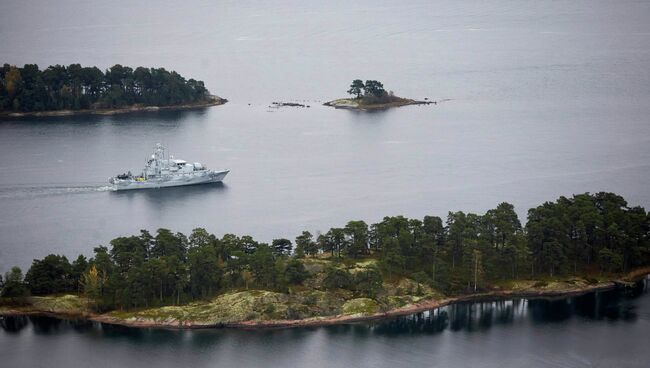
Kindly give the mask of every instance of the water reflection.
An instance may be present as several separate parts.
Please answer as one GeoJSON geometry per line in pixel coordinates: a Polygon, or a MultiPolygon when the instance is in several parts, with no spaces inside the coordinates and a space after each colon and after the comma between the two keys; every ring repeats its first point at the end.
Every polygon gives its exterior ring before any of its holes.
{"type": "Polygon", "coordinates": [[[214,194],[219,193],[223,194],[228,190],[228,186],[222,182],[212,183],[179,187],[173,187],[144,190],[131,190],[111,192],[110,194],[116,199],[125,199],[129,201],[139,199],[143,199],[152,206],[158,207],[159,211],[168,206],[174,207],[176,204],[180,204],[191,198],[196,198],[203,195],[214,194]]]}
{"type": "Polygon", "coordinates": [[[641,295],[645,289],[645,281],[642,281],[627,289],[621,289],[592,293],[568,299],[545,299],[529,300],[528,305],[531,315],[532,320],[537,323],[559,322],[567,320],[575,316],[595,320],[603,320],[601,319],[632,321],[636,319],[637,315],[635,309],[628,301],[641,295]]]}
{"type": "Polygon", "coordinates": [[[48,127],[57,127],[61,125],[78,125],[82,124],[93,125],[98,124],[127,125],[131,125],[139,123],[146,123],[146,125],[172,122],[177,123],[189,119],[192,121],[203,120],[208,113],[208,108],[199,108],[190,110],[162,111],[148,111],[132,112],[128,114],[106,115],[84,115],[62,116],[49,116],[5,119],[0,119],[0,124],[16,124],[25,123],[25,125],[33,128],[41,126],[48,127]]]}
{"type": "Polygon", "coordinates": [[[18,333],[28,325],[28,318],[25,316],[11,316],[7,317],[0,317],[0,328],[9,333],[18,333]]]}
{"type": "Polygon", "coordinates": [[[619,289],[602,292],[591,293],[576,297],[552,299],[520,299],[470,303],[460,303],[425,312],[380,322],[374,323],[372,328],[375,333],[383,335],[418,334],[423,333],[427,334],[439,333],[446,330],[455,331],[485,331],[496,325],[509,325],[526,321],[530,321],[536,324],[543,324],[563,322],[576,317],[590,320],[633,321],[638,318],[636,308],[632,301],[644,293],[646,289],[646,281],[639,281],[632,289],[619,289]]]}
{"type": "Polygon", "coordinates": [[[112,122],[116,124],[125,124],[141,122],[153,123],[161,121],[174,122],[180,122],[189,118],[192,121],[204,119],[208,112],[208,108],[198,108],[190,110],[162,111],[146,111],[130,113],[126,115],[116,115],[111,117],[112,122]]]}

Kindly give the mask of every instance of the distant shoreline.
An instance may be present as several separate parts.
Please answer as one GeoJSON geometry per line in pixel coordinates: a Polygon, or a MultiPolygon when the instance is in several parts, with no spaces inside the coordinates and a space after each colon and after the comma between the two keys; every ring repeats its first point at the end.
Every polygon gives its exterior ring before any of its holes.
{"type": "Polygon", "coordinates": [[[150,106],[136,105],[120,108],[96,109],[66,110],[57,110],[26,112],[0,112],[0,119],[15,118],[38,117],[58,117],[75,116],[98,115],[108,116],[144,112],[171,111],[191,110],[221,105],[225,104],[229,100],[216,96],[211,96],[206,100],[198,102],[175,105],[163,106],[150,106]]]}
{"type": "Polygon", "coordinates": [[[358,314],[323,316],[292,320],[253,320],[211,324],[207,324],[196,321],[170,319],[160,320],[128,318],[124,319],[105,314],[98,314],[79,311],[60,311],[39,309],[31,306],[0,310],[0,316],[46,316],[63,319],[82,319],[109,324],[137,328],[184,329],[232,328],[243,329],[261,329],[313,327],[364,322],[403,316],[435,309],[458,303],[489,301],[524,298],[529,299],[561,298],[582,295],[593,292],[612,290],[621,287],[625,287],[634,281],[638,281],[650,275],[650,268],[643,268],[629,273],[621,278],[586,286],[564,289],[547,289],[536,287],[524,290],[495,290],[477,294],[463,295],[439,299],[430,299],[406,306],[372,314],[358,314]]]}

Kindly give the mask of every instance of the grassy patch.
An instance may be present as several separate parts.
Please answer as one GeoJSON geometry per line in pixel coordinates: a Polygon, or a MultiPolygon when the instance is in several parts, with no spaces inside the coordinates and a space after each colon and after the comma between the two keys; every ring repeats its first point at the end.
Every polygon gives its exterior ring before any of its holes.
{"type": "Polygon", "coordinates": [[[388,296],[386,300],[388,309],[394,309],[404,307],[412,304],[416,302],[417,300],[418,299],[411,296],[388,296]]]}
{"type": "Polygon", "coordinates": [[[74,295],[60,295],[58,296],[34,296],[27,299],[31,307],[38,310],[46,311],[56,313],[81,313],[88,312],[88,299],[74,295]]]}
{"type": "Polygon", "coordinates": [[[328,260],[317,258],[302,258],[301,261],[305,267],[306,270],[312,275],[317,274],[324,271],[326,268],[332,264],[332,262],[328,260]]]}
{"type": "Polygon", "coordinates": [[[359,100],[355,99],[340,98],[330,102],[331,105],[336,106],[345,107],[343,106],[352,107],[358,107],[359,105],[359,100]]]}
{"type": "Polygon", "coordinates": [[[82,314],[91,312],[89,308],[89,302],[87,298],[82,297],[75,295],[52,295],[50,296],[31,296],[0,306],[0,314],[5,313],[11,310],[15,311],[36,312],[43,312],[67,314],[82,314]]]}
{"type": "Polygon", "coordinates": [[[187,321],[199,324],[221,324],[253,320],[280,319],[286,316],[288,295],[284,294],[260,290],[245,291],[226,293],[215,298],[209,302],[193,303],[183,306],[172,306],[127,312],[110,312],[111,316],[127,320],[149,320],[157,322],[164,322],[169,324],[180,323],[187,321]]]}
{"type": "Polygon", "coordinates": [[[343,306],[343,314],[350,315],[354,315],[358,314],[363,315],[370,315],[375,314],[379,310],[379,306],[377,302],[372,299],[366,298],[358,298],[347,301],[343,306]]]}

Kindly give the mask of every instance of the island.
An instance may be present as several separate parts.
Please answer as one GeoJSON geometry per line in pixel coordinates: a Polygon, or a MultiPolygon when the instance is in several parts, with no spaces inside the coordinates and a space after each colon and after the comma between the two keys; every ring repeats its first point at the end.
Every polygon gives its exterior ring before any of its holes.
{"type": "Polygon", "coordinates": [[[292,241],[284,238],[275,239],[269,244],[256,241],[251,237],[226,234],[219,238],[198,227],[189,236],[160,228],[154,235],[144,230],[137,235],[112,239],[109,247],[97,246],[91,259],[81,255],[70,263],[65,256],[51,254],[33,262],[26,275],[16,266],[0,278],[0,315],[45,315],[63,318],[84,318],[99,322],[137,327],[189,328],[236,327],[242,328],[291,327],[347,323],[416,313],[457,302],[521,298],[558,297],[614,288],[632,288],[650,272],[650,215],[640,206],[630,206],[617,194],[601,192],[563,197],[530,209],[527,223],[522,226],[512,205],[504,202],[482,214],[450,212],[445,221],[436,215],[413,220],[402,216],[387,217],[370,226],[363,221],[354,221],[315,236],[305,230],[292,241]]]}
{"type": "Polygon", "coordinates": [[[325,106],[329,106],[337,108],[351,109],[364,111],[373,110],[379,110],[409,105],[423,105],[436,104],[436,102],[426,99],[422,101],[395,96],[392,91],[386,91],[381,82],[374,80],[366,80],[365,84],[361,79],[355,79],[351,84],[347,93],[354,96],[353,98],[341,98],[324,103],[325,106]]]}
{"type": "Polygon", "coordinates": [[[35,64],[27,64],[20,68],[5,63],[0,70],[0,117],[26,117],[84,115],[89,114],[108,115],[147,111],[195,109],[224,104],[227,100],[210,94],[203,82],[192,79],[187,80],[178,73],[161,68],[129,67],[117,64],[102,72],[98,67],[83,67],[79,64],[72,64],[68,66],[54,65],[42,70],[35,64]]]}

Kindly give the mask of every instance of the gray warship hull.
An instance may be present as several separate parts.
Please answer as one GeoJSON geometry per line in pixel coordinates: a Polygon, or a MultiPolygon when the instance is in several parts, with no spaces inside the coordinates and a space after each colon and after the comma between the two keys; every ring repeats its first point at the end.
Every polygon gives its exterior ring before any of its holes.
{"type": "Polygon", "coordinates": [[[202,184],[221,182],[229,172],[229,170],[210,170],[204,165],[198,162],[190,163],[184,160],[176,159],[167,153],[165,148],[159,143],[154,148],[153,154],[146,161],[144,169],[140,175],[134,175],[130,172],[109,178],[109,182],[115,191],[142,189],[149,189],[184,186],[202,184]]]}
{"type": "Polygon", "coordinates": [[[148,178],[147,180],[127,179],[122,180],[118,179],[111,180],[112,188],[115,191],[145,189],[150,189],[191,185],[204,184],[221,182],[229,172],[229,170],[220,171],[206,170],[184,174],[166,175],[154,178],[148,178]]]}

